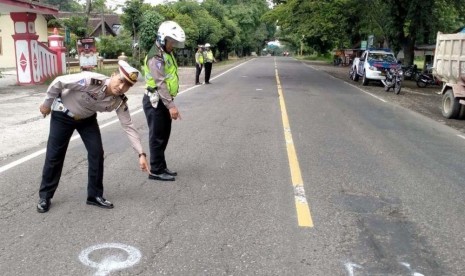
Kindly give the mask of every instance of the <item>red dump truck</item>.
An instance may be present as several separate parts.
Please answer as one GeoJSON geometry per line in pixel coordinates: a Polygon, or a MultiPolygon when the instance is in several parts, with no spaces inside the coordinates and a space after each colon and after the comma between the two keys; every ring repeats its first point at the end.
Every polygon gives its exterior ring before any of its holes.
{"type": "Polygon", "coordinates": [[[443,116],[449,119],[465,119],[465,33],[445,34],[438,31],[433,66],[433,74],[444,83],[443,87],[441,91],[443,96],[442,101],[441,108],[443,116]]]}

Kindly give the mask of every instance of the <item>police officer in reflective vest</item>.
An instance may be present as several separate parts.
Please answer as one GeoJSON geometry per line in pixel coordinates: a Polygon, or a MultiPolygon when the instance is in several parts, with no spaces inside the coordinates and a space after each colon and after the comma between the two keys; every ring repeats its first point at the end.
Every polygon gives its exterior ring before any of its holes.
{"type": "Polygon", "coordinates": [[[88,164],[88,171],[87,204],[109,209],[114,207],[112,203],[103,197],[103,190],[104,152],[96,112],[107,112],[116,111],[117,116],[131,143],[138,156],[140,170],[149,172],[149,167],[141,144],[140,137],[132,122],[126,102],[127,98],[124,94],[137,81],[139,72],[124,61],[118,61],[119,68],[111,77],[91,72],[85,72],[57,77],[48,88],[44,102],[39,108],[44,117],[51,113],[49,137],[39,193],[40,198],[36,210],[41,213],[47,212],[51,205],[51,201],[57,188],[60,179],[68,145],[73,132],[77,130],[87,150],[88,164]]]}
{"type": "Polygon", "coordinates": [[[203,52],[204,56],[205,74],[205,84],[210,84],[210,79],[212,68],[212,63],[217,61],[214,58],[212,50],[210,48],[210,44],[208,43],[205,44],[205,49],[203,52]]]}
{"type": "Polygon", "coordinates": [[[146,80],[146,91],[143,100],[143,107],[146,117],[149,129],[149,136],[150,158],[151,172],[148,179],[167,181],[174,181],[177,173],[168,169],[165,157],[165,151],[170,137],[172,120],[181,119],[180,114],[174,102],[174,99],[178,92],[179,87],[177,69],[177,64],[173,54],[174,48],[184,48],[185,34],[183,30],[176,22],[170,21],[165,21],[160,26],[158,30],[157,39],[146,57],[144,63],[144,72],[146,80]]]}
{"type": "Polygon", "coordinates": [[[201,72],[203,68],[204,61],[203,52],[203,47],[202,45],[198,45],[198,50],[195,55],[196,69],[196,85],[200,85],[199,79],[201,72]]]}

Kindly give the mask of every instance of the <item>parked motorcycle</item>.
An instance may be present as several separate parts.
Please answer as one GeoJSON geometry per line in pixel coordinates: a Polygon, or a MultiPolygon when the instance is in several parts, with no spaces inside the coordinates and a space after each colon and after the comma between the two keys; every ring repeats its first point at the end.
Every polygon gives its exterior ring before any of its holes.
{"type": "Polygon", "coordinates": [[[403,69],[404,75],[403,75],[405,80],[412,80],[417,81],[420,75],[420,72],[418,72],[417,65],[415,64],[412,65],[403,67],[403,69]]]}
{"type": "Polygon", "coordinates": [[[418,87],[423,88],[429,86],[435,86],[433,85],[440,86],[441,84],[441,83],[438,79],[434,77],[432,73],[421,73],[416,83],[418,87]]]}
{"type": "Polygon", "coordinates": [[[399,94],[401,90],[403,74],[403,71],[400,66],[399,66],[395,68],[391,68],[387,70],[386,71],[386,76],[385,80],[381,80],[384,86],[384,89],[387,93],[392,87],[395,94],[399,94]]]}

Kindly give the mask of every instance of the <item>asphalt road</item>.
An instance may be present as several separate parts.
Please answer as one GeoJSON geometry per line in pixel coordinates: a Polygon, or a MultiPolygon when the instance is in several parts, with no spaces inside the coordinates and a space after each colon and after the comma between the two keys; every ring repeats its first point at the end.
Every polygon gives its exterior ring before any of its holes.
{"type": "MultiPolygon", "coordinates": [[[[167,152],[168,166],[180,173],[175,182],[167,183],[150,180],[138,170],[137,158],[117,122],[102,129],[105,151],[105,196],[115,204],[115,209],[105,210],[85,205],[87,168],[86,152],[79,139],[70,144],[61,182],[48,213],[38,214],[35,209],[44,155],[3,172],[0,177],[0,270],[2,275],[417,275],[465,275],[464,197],[465,140],[458,131],[353,86],[291,58],[256,58],[214,77],[211,85],[198,86],[178,96],[176,100],[183,119],[173,123],[172,137],[167,152]],[[297,208],[297,201],[307,203],[309,215],[297,208]],[[300,219],[311,221],[311,227],[298,226],[300,219]]],[[[135,111],[133,118],[147,148],[148,131],[143,113],[135,111]]]]}

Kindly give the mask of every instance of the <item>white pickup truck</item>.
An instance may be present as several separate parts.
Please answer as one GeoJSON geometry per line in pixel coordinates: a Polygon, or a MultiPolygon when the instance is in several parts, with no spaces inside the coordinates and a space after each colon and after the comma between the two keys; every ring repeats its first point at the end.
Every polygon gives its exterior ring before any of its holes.
{"type": "Polygon", "coordinates": [[[433,74],[444,83],[442,90],[442,102],[441,106],[442,114],[445,118],[452,119],[465,119],[465,33],[445,34],[438,32],[437,36],[433,67],[433,74]]]}
{"type": "Polygon", "coordinates": [[[362,77],[362,85],[368,85],[369,80],[375,80],[379,81],[385,79],[385,70],[398,66],[397,61],[395,57],[393,52],[388,49],[369,49],[364,52],[360,58],[355,58],[352,65],[350,69],[349,76],[353,81],[358,81],[359,77],[362,77]]]}

